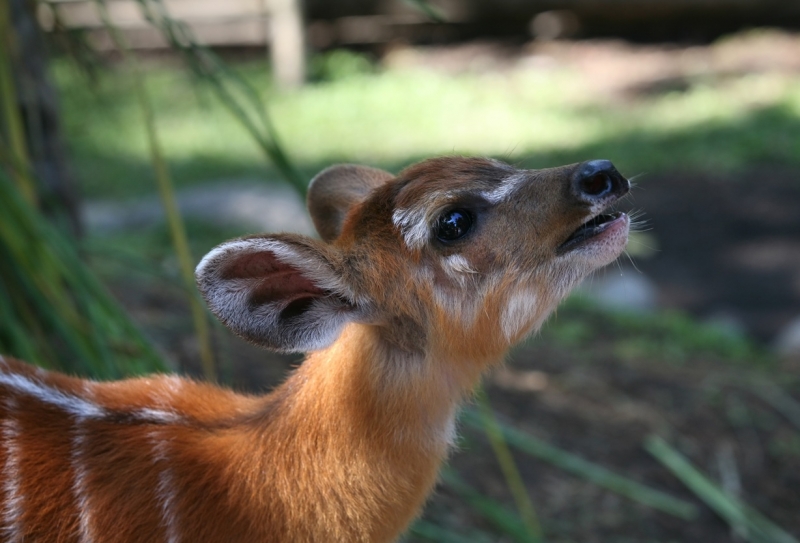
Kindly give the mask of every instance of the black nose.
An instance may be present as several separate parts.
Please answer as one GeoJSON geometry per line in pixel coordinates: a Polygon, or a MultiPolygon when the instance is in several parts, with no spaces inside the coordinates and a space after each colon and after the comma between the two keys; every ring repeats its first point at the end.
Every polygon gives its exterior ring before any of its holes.
{"type": "Polygon", "coordinates": [[[628,180],[619,173],[609,160],[591,160],[579,165],[573,177],[572,189],[575,196],[588,203],[594,203],[612,195],[618,197],[628,193],[630,186],[628,180]]]}

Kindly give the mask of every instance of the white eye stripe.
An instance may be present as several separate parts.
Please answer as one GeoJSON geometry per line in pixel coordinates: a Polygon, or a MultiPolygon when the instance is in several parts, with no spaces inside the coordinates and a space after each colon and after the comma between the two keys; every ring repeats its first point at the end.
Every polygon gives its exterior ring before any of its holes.
{"type": "MultiPolygon", "coordinates": [[[[408,208],[399,208],[394,211],[392,217],[393,224],[399,228],[406,244],[411,249],[421,249],[429,237],[434,217],[448,207],[452,207],[456,203],[453,202],[447,206],[441,204],[441,199],[457,199],[456,193],[449,191],[435,197],[430,195],[426,200],[408,208]],[[435,209],[431,208],[433,204],[437,199],[440,203],[435,209]]],[[[494,205],[509,199],[517,190],[520,186],[528,181],[528,172],[522,171],[512,175],[508,176],[493,189],[481,192],[480,196],[489,203],[494,205]]]]}
{"type": "Polygon", "coordinates": [[[417,249],[423,246],[429,235],[429,228],[427,216],[424,208],[410,208],[406,209],[398,209],[393,213],[392,220],[395,225],[399,228],[407,246],[412,249],[417,249]]]}
{"type": "Polygon", "coordinates": [[[493,189],[482,193],[483,198],[492,204],[496,204],[506,200],[513,194],[515,193],[519,186],[525,183],[528,178],[527,173],[523,171],[511,176],[507,177],[503,182],[493,189]]]}

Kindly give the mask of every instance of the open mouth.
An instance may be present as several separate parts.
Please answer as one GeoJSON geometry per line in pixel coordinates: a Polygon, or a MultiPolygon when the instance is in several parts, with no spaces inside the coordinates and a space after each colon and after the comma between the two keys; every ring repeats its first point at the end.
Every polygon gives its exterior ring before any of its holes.
{"type": "Polygon", "coordinates": [[[625,220],[625,213],[619,212],[614,213],[600,214],[583,223],[579,228],[568,237],[566,241],[559,246],[557,250],[558,253],[564,253],[578,246],[608,230],[612,225],[625,220]]]}

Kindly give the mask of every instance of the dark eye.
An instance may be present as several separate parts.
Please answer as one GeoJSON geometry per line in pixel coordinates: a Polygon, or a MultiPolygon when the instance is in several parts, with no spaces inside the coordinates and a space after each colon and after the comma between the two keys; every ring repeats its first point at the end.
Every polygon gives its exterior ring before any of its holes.
{"type": "Polygon", "coordinates": [[[439,217],[436,226],[436,235],[439,240],[445,242],[455,241],[468,233],[473,224],[473,219],[472,214],[465,210],[457,209],[446,212],[439,217]]]}

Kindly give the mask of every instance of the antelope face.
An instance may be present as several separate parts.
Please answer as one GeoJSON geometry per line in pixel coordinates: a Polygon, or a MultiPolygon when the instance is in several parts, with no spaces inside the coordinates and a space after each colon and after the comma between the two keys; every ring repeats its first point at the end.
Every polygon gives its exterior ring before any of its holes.
{"type": "Polygon", "coordinates": [[[608,161],[599,160],[545,170],[519,170],[501,162],[477,158],[437,158],[414,165],[372,192],[345,222],[338,245],[357,256],[361,245],[376,248],[361,264],[358,275],[365,290],[377,287],[372,297],[390,314],[410,315],[422,330],[436,328],[450,349],[462,345],[472,350],[484,348],[488,354],[505,349],[536,328],[564,295],[590,272],[615,260],[625,248],[630,221],[625,213],[604,213],[609,206],[629,191],[629,184],[608,161]]]}
{"type": "Polygon", "coordinates": [[[328,168],[313,180],[309,190],[309,210],[323,241],[285,234],[252,237],[225,243],[207,255],[198,267],[198,283],[212,310],[232,329],[250,340],[281,350],[308,351],[329,345],[349,320],[377,326],[385,338],[401,350],[485,360],[500,358],[509,346],[537,328],[564,295],[591,271],[616,259],[627,243],[629,220],[624,213],[605,213],[606,209],[629,190],[629,184],[608,161],[599,160],[545,170],[520,170],[491,159],[449,157],[432,159],[410,167],[397,176],[371,168],[347,165],[328,168]]]}

